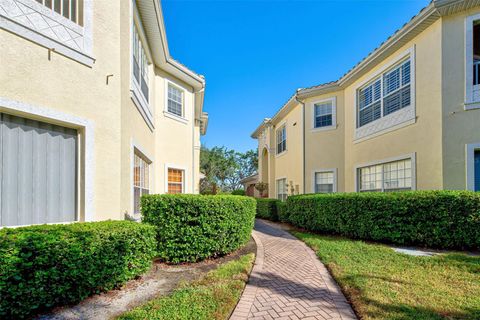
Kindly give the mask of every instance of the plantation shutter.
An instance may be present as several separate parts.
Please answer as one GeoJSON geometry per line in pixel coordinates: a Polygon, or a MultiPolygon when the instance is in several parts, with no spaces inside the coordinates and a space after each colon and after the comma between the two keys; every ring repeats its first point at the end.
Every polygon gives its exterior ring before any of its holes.
{"type": "Polygon", "coordinates": [[[0,226],[11,226],[76,221],[76,183],[77,134],[75,130],[28,119],[0,113],[0,226]]]}
{"type": "Polygon", "coordinates": [[[474,169],[475,174],[474,183],[474,190],[476,191],[480,191],[480,151],[478,150],[476,151],[475,152],[474,161],[474,165],[475,171],[474,169]]]}

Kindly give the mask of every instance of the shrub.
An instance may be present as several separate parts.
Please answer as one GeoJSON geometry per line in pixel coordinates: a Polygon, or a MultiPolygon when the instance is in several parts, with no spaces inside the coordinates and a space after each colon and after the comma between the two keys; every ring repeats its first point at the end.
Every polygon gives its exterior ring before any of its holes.
{"type": "Polygon", "coordinates": [[[14,319],[27,317],[56,305],[74,303],[79,301],[92,294],[111,289],[141,274],[149,269],[155,250],[155,233],[152,227],[128,221],[107,221],[105,222],[79,223],[64,225],[46,225],[0,230],[0,318],[14,319]]]}
{"type": "Polygon", "coordinates": [[[157,233],[158,255],[162,260],[173,263],[186,262],[193,262],[207,258],[223,255],[237,249],[248,241],[253,228],[256,204],[254,199],[249,197],[226,195],[207,196],[199,195],[147,195],[142,197],[141,202],[144,223],[155,225],[157,233]]]}
{"type": "Polygon", "coordinates": [[[277,204],[277,210],[278,220],[282,222],[288,222],[289,220],[287,206],[286,202],[278,201],[277,204]]]}
{"type": "Polygon", "coordinates": [[[278,216],[277,207],[280,202],[279,200],[275,199],[262,198],[258,198],[256,199],[257,203],[257,207],[256,216],[260,218],[267,219],[273,221],[278,221],[278,216]]]}
{"type": "Polygon", "coordinates": [[[287,208],[290,222],[299,227],[309,230],[342,235],[354,238],[387,242],[402,245],[415,245],[442,248],[480,248],[480,193],[464,191],[414,191],[410,192],[378,193],[356,193],[290,196],[287,201],[287,208]]]}
{"type": "Polygon", "coordinates": [[[231,195],[235,195],[244,196],[246,195],[245,190],[241,189],[236,189],[238,190],[233,190],[231,193],[231,195]]]}

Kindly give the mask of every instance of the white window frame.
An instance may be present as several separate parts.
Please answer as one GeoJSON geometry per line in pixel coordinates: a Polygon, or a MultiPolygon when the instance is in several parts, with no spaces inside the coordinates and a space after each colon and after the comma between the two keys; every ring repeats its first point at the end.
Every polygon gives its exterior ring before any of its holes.
{"type": "Polygon", "coordinates": [[[275,128],[275,132],[274,130],[275,136],[275,156],[277,157],[286,154],[286,153],[288,149],[288,145],[287,141],[288,137],[287,127],[287,123],[288,122],[284,121],[278,125],[278,128],[275,128]],[[279,153],[278,150],[278,132],[283,129],[285,129],[285,149],[283,150],[279,153]]]}
{"type": "Polygon", "coordinates": [[[183,171],[182,191],[182,194],[185,194],[189,192],[188,189],[189,185],[187,184],[188,180],[188,172],[186,167],[184,166],[177,165],[173,164],[165,164],[165,186],[164,193],[168,195],[168,170],[171,169],[179,170],[183,171]]]}
{"type": "Polygon", "coordinates": [[[136,218],[142,213],[137,214],[135,211],[135,172],[134,174],[135,166],[135,156],[140,158],[148,164],[148,188],[149,194],[153,193],[152,177],[153,175],[153,162],[150,157],[146,155],[144,151],[136,144],[133,144],[133,149],[131,161],[131,169],[132,177],[131,181],[132,191],[132,216],[136,218]]]}
{"type": "Polygon", "coordinates": [[[151,65],[153,60],[151,55],[150,50],[142,24],[134,1],[132,3],[132,14],[130,30],[130,95],[132,100],[148,126],[153,132],[154,128],[153,109],[154,104],[150,103],[152,95],[152,79],[151,65]],[[134,27],[138,35],[140,43],[142,46],[146,56],[148,65],[147,67],[149,95],[148,100],[146,100],[141,90],[140,85],[135,78],[133,69],[134,63],[133,47],[134,27]]]}
{"type": "MultiPolygon", "coordinates": [[[[93,66],[95,60],[92,56],[93,52],[93,0],[84,0],[83,15],[83,26],[81,26],[42,4],[34,0],[11,0],[15,5],[8,5],[5,13],[0,14],[0,29],[5,29],[52,51],[49,53],[56,52],[89,67],[93,66]],[[34,24],[26,17],[29,15],[40,15],[42,18],[58,28],[64,28],[64,33],[74,35],[75,40],[61,38],[39,19],[34,19],[34,24]],[[18,12],[19,5],[28,8],[28,12],[18,12]]],[[[0,0],[8,4],[8,0],[0,0]]]]}
{"type": "Polygon", "coordinates": [[[475,151],[480,151],[480,142],[478,143],[466,144],[466,153],[465,158],[466,156],[466,189],[472,191],[476,190],[475,189],[475,170],[474,157],[475,151]]]}
{"type": "Polygon", "coordinates": [[[287,177],[280,177],[275,180],[275,198],[279,200],[284,201],[288,198],[288,182],[287,177]],[[278,184],[280,180],[285,180],[285,185],[286,193],[281,194],[284,195],[285,195],[285,199],[279,199],[279,191],[278,184]]]}
{"type": "MultiPolygon", "coordinates": [[[[354,167],[355,187],[356,192],[360,192],[360,180],[359,170],[366,167],[378,165],[383,165],[392,162],[400,161],[405,160],[411,160],[411,171],[412,169],[411,178],[411,190],[417,190],[416,183],[416,152],[411,154],[379,160],[374,161],[366,163],[363,163],[354,167]]],[[[384,192],[383,173],[382,174],[382,187],[381,192],[384,192]]]]}
{"type": "MultiPolygon", "coordinates": [[[[465,102],[464,109],[467,110],[477,109],[480,108],[480,93],[478,93],[479,96],[475,100],[474,95],[473,74],[473,25],[475,21],[480,20],[480,14],[474,14],[476,15],[469,16],[465,18],[465,75],[466,79],[465,88],[465,102]]],[[[478,85],[478,90],[480,90],[480,85],[478,85]]]]}
{"type": "Polygon", "coordinates": [[[186,107],[186,90],[182,87],[176,83],[168,79],[165,79],[165,88],[164,115],[169,118],[177,121],[181,123],[186,124],[188,123],[188,120],[186,116],[187,112],[186,107]],[[171,86],[181,91],[182,95],[182,116],[179,116],[173,113],[168,110],[168,100],[169,102],[168,93],[168,88],[171,86]]]}
{"type": "Polygon", "coordinates": [[[416,123],[416,71],[415,46],[413,46],[395,56],[366,79],[355,86],[354,96],[355,105],[353,109],[353,115],[355,132],[354,143],[358,143],[412,124],[416,123]],[[410,58],[410,71],[411,101],[410,105],[387,115],[383,117],[383,101],[382,104],[382,117],[361,127],[358,127],[359,95],[359,91],[370,84],[381,76],[402,63],[410,58]]]}
{"type": "Polygon", "coordinates": [[[335,193],[338,192],[337,177],[338,169],[336,168],[331,168],[329,169],[317,169],[312,171],[312,193],[316,193],[316,174],[319,173],[333,173],[333,191],[331,192],[335,193]]]}
{"type": "Polygon", "coordinates": [[[311,130],[312,132],[333,130],[337,128],[337,114],[336,101],[336,97],[331,97],[329,98],[312,101],[310,104],[312,119],[312,123],[311,130]],[[332,104],[332,123],[330,126],[316,127],[316,115],[315,113],[316,109],[316,105],[325,103],[329,102],[332,104]]]}

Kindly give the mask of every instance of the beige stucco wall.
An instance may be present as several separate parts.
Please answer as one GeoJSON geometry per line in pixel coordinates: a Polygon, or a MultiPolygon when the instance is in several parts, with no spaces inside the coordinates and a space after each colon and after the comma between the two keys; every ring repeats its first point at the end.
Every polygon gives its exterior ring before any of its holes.
{"type": "MultiPolygon", "coordinates": [[[[133,6],[132,1],[95,1],[93,7],[93,57],[96,61],[91,68],[55,52],[48,60],[48,50],[36,43],[26,40],[15,34],[0,29],[0,43],[5,44],[0,51],[1,70],[0,75],[0,97],[48,109],[54,113],[70,115],[89,121],[94,128],[93,147],[94,158],[91,164],[85,162],[84,137],[80,135],[80,167],[91,166],[93,170],[93,220],[123,219],[125,213],[133,213],[133,155],[135,147],[152,162],[150,169],[150,193],[165,193],[166,166],[185,170],[185,193],[198,193],[200,138],[199,123],[195,124],[193,88],[154,66],[150,55],[149,77],[150,105],[153,113],[154,129],[149,127],[131,98],[131,23],[133,6]],[[184,90],[185,121],[179,121],[166,117],[164,113],[166,101],[166,78],[184,90]],[[106,75],[111,75],[107,86],[106,75]]],[[[25,117],[51,122],[55,121],[30,114],[20,114],[25,117]]],[[[79,202],[85,197],[85,186],[79,185],[79,202]]],[[[80,220],[84,220],[83,204],[81,204],[80,220]]]]}
{"type": "Polygon", "coordinates": [[[343,192],[345,188],[344,183],[345,176],[344,163],[345,150],[344,145],[345,123],[344,118],[345,114],[344,99],[343,91],[339,91],[308,98],[305,102],[305,193],[315,193],[314,180],[315,172],[325,170],[336,169],[337,175],[336,179],[338,192],[343,192]],[[314,129],[314,104],[317,102],[335,98],[336,112],[336,128],[325,130],[314,129]]]}
{"type": "MultiPolygon", "coordinates": [[[[119,40],[120,34],[120,2],[110,1],[95,1],[93,15],[94,24],[93,35],[93,55],[96,60],[91,68],[56,53],[52,53],[51,60],[48,59],[48,49],[4,30],[0,30],[0,41],[3,45],[0,51],[1,70],[0,75],[0,96],[61,113],[83,118],[91,121],[94,126],[94,200],[94,220],[122,218],[120,211],[120,126],[120,55],[121,49],[119,40]],[[109,74],[114,74],[107,86],[105,76],[109,74]]],[[[34,119],[35,115],[24,115],[34,119]]],[[[81,212],[82,219],[85,212],[81,212]]]]}
{"type": "Polygon", "coordinates": [[[443,129],[443,160],[444,164],[443,173],[443,182],[446,189],[466,189],[466,173],[465,144],[480,143],[480,109],[476,109],[465,111],[464,107],[465,97],[465,53],[463,49],[465,46],[465,19],[469,16],[480,13],[480,8],[471,10],[443,18],[442,32],[443,52],[442,58],[443,68],[442,78],[443,84],[443,115],[442,119],[443,129]]]}
{"type": "Polygon", "coordinates": [[[261,133],[258,139],[259,145],[259,180],[263,182],[264,178],[265,168],[263,158],[263,151],[268,150],[268,194],[271,199],[277,197],[276,186],[276,180],[286,178],[289,185],[288,191],[291,195],[291,185],[295,189],[294,193],[303,193],[303,136],[302,132],[303,128],[303,106],[297,102],[290,110],[283,115],[275,118],[261,133]],[[286,126],[286,130],[287,142],[286,151],[280,154],[276,155],[276,130],[284,125],[286,126]]]}
{"type": "Polygon", "coordinates": [[[345,121],[346,125],[345,138],[345,191],[350,192],[356,191],[355,171],[356,166],[368,163],[416,153],[416,189],[443,189],[442,166],[442,124],[441,91],[442,87],[441,78],[441,57],[442,33],[441,21],[440,19],[413,40],[406,44],[382,63],[378,64],[375,68],[345,88],[345,121]],[[359,142],[354,141],[356,90],[361,83],[371,78],[373,74],[385,64],[390,63],[397,55],[413,47],[415,58],[415,100],[416,120],[414,124],[359,142]]]}

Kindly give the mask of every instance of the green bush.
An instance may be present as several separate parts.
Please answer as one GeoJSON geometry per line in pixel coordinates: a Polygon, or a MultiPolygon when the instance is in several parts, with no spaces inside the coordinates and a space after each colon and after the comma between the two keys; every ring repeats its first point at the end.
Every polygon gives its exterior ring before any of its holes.
{"type": "Polygon", "coordinates": [[[249,240],[253,228],[256,203],[254,199],[249,197],[226,195],[207,196],[199,195],[147,195],[142,197],[141,202],[143,217],[143,222],[156,226],[158,246],[158,255],[162,260],[173,263],[198,261],[210,257],[214,257],[226,254],[237,249],[249,240]]]}
{"type": "Polygon", "coordinates": [[[125,221],[105,221],[107,222],[79,223],[64,225],[44,225],[0,230],[0,318],[5,319],[25,318],[59,304],[68,304],[77,302],[92,294],[111,289],[139,275],[148,270],[155,252],[155,231],[151,226],[125,221]]]}
{"type": "Polygon", "coordinates": [[[287,201],[288,219],[293,225],[309,230],[347,236],[353,238],[386,242],[401,245],[415,245],[442,248],[480,248],[480,193],[464,191],[414,191],[410,192],[378,193],[358,193],[302,195],[289,197],[287,201]]]}
{"type": "Polygon", "coordinates": [[[246,195],[245,190],[241,189],[237,189],[239,190],[233,190],[231,193],[231,195],[235,195],[244,196],[246,195]]]}
{"type": "Polygon", "coordinates": [[[262,198],[258,198],[256,199],[257,203],[257,207],[256,216],[260,218],[269,220],[274,221],[278,221],[278,213],[277,208],[280,201],[276,199],[262,198]]]}
{"type": "Polygon", "coordinates": [[[287,206],[286,202],[278,201],[277,204],[277,210],[278,220],[282,222],[288,222],[289,220],[287,206]]]}

